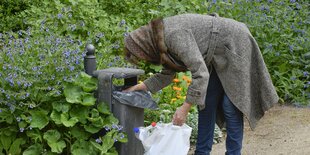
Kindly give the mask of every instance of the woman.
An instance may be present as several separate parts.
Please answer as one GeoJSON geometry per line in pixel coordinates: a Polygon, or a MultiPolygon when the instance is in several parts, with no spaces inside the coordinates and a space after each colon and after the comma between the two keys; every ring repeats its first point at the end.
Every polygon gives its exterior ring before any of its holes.
{"type": "Polygon", "coordinates": [[[156,19],[132,32],[125,39],[125,48],[126,58],[130,61],[137,64],[140,60],[163,66],[162,71],[149,78],[142,83],[129,88],[125,91],[143,90],[147,90],[153,93],[161,89],[170,84],[175,76],[175,72],[190,71],[192,75],[192,82],[189,86],[184,104],[177,109],[172,120],[175,125],[182,125],[185,121],[189,110],[192,105],[197,105],[199,109],[198,134],[195,155],[205,155],[210,153],[212,148],[215,121],[222,127],[224,120],[226,123],[227,137],[226,142],[226,154],[241,154],[243,134],[243,115],[248,120],[251,128],[254,129],[258,120],[262,118],[265,112],[273,106],[278,101],[278,97],[258,46],[255,40],[248,29],[245,24],[238,22],[234,20],[220,17],[216,14],[209,15],[187,14],[183,14],[161,19],[156,19]]]}

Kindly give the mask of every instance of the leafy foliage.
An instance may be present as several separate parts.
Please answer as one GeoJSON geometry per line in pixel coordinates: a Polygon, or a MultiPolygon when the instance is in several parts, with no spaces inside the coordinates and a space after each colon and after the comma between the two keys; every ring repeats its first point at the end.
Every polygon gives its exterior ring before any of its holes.
{"type": "Polygon", "coordinates": [[[44,108],[40,107],[25,109],[21,109],[17,108],[13,111],[9,109],[1,109],[0,116],[1,120],[0,125],[8,127],[0,129],[0,151],[4,150],[8,154],[34,154],[65,153],[80,154],[84,152],[90,152],[94,154],[103,154],[107,153],[116,154],[114,144],[116,141],[123,142],[127,142],[127,138],[121,131],[121,127],[117,125],[118,121],[109,111],[107,106],[103,103],[95,105],[96,101],[94,97],[94,91],[97,87],[97,80],[91,77],[82,71],[76,78],[64,83],[64,88],[63,93],[56,97],[52,96],[48,100],[40,104],[45,104],[44,108]],[[97,133],[104,128],[104,134],[99,134],[95,138],[93,134],[97,133]],[[8,112],[16,118],[7,118],[8,112]],[[52,105],[47,104],[52,102],[52,105]],[[85,144],[82,146],[79,144],[85,144]]]}
{"type": "MultiPolygon", "coordinates": [[[[298,105],[309,105],[310,90],[309,73],[310,56],[309,49],[309,0],[292,0],[288,1],[272,0],[265,1],[257,0],[191,0],[115,0],[111,1],[101,0],[17,0],[13,1],[3,0],[0,4],[0,124],[0,154],[45,154],[63,152],[63,153],[82,154],[88,153],[92,154],[117,153],[111,143],[115,141],[123,141],[122,137],[126,139],[125,135],[119,133],[118,128],[111,124],[117,124],[117,120],[113,118],[104,103],[95,104],[96,100],[93,96],[93,90],[97,88],[95,80],[84,74],[79,74],[83,68],[84,46],[90,42],[96,46],[97,68],[101,69],[109,67],[133,67],[121,58],[123,39],[128,33],[155,18],[169,16],[184,13],[193,13],[208,14],[216,11],[221,16],[235,19],[245,23],[249,28],[259,45],[272,78],[282,102],[291,103],[298,105]],[[104,136],[93,138],[92,135],[100,130],[105,126],[108,133],[104,136]],[[50,133],[60,134],[59,139],[53,140],[48,139],[50,133]]],[[[175,78],[183,82],[174,83],[156,95],[161,109],[166,109],[159,111],[147,111],[146,122],[159,121],[169,121],[174,111],[184,100],[187,84],[186,80],[182,79],[183,75],[190,76],[186,73],[182,73],[175,78]]],[[[158,72],[162,68],[144,63],[141,67],[151,74],[158,72]]],[[[190,113],[196,114],[195,108],[190,113]]]]}

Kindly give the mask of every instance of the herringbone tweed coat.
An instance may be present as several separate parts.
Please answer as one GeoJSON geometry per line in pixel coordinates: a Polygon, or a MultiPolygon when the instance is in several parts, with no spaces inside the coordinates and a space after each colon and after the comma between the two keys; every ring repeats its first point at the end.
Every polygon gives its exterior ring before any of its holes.
{"type": "MultiPolygon", "coordinates": [[[[188,89],[186,98],[186,102],[198,105],[200,110],[205,108],[205,98],[210,74],[212,66],[216,71],[227,95],[234,105],[242,112],[249,122],[251,128],[254,129],[258,120],[262,118],[265,112],[278,102],[278,97],[265,64],[258,45],[245,24],[236,21],[232,19],[223,18],[216,15],[211,16],[207,15],[189,14],[183,14],[170,17],[164,18],[161,26],[159,22],[153,21],[152,26],[155,31],[159,42],[162,41],[158,46],[167,46],[165,47],[158,47],[158,49],[166,49],[163,53],[167,53],[170,63],[188,70],[192,73],[192,82],[188,89]]],[[[172,67],[167,63],[161,62],[165,67],[161,72],[146,80],[144,82],[148,89],[152,92],[156,92],[171,83],[176,71],[182,71],[172,67]]],[[[223,116],[220,112],[217,118],[217,123],[221,126],[223,122],[223,116]]],[[[135,37],[134,32],[132,32],[131,37],[135,37]]]]}

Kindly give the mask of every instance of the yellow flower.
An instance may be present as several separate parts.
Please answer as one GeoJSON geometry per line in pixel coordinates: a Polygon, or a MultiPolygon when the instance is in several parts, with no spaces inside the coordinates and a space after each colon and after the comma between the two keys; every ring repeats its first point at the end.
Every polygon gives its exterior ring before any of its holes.
{"type": "Polygon", "coordinates": [[[180,99],[183,97],[180,95],[178,95],[177,98],[180,99]]]}
{"type": "Polygon", "coordinates": [[[176,98],[172,98],[171,101],[171,103],[176,101],[177,99],[176,98]]]}
{"type": "Polygon", "coordinates": [[[141,81],[138,81],[139,84],[143,83],[143,81],[139,80],[141,81]]]}

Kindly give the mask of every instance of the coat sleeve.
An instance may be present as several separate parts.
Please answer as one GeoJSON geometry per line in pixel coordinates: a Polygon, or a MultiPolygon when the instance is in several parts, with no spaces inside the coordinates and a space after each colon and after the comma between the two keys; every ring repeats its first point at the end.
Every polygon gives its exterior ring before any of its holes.
{"type": "Polygon", "coordinates": [[[189,85],[186,97],[186,102],[193,104],[202,105],[204,104],[209,78],[209,72],[199,48],[191,31],[186,29],[178,29],[172,31],[167,35],[165,39],[169,52],[175,54],[179,60],[183,62],[192,75],[192,83],[189,85]]]}
{"type": "Polygon", "coordinates": [[[146,85],[146,86],[149,91],[153,93],[155,93],[165,87],[171,83],[175,76],[175,72],[171,70],[164,68],[163,68],[161,72],[154,75],[142,82],[146,85]]]}

